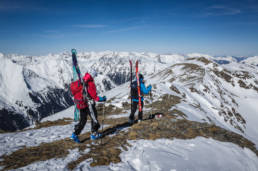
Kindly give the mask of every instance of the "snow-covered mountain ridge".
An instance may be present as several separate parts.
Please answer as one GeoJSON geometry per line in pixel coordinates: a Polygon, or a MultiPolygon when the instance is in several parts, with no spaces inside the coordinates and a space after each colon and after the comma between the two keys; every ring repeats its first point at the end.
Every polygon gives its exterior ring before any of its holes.
{"type": "MultiPolygon", "coordinates": [[[[220,65],[204,57],[200,57],[196,58],[189,58],[181,63],[174,64],[156,74],[149,76],[146,84],[153,84],[153,92],[154,99],[152,103],[154,111],[175,114],[186,117],[188,119],[200,122],[206,122],[215,124],[224,128],[240,134],[251,140],[257,145],[258,143],[258,128],[256,123],[258,122],[258,109],[256,104],[258,103],[258,76],[257,67],[246,64],[233,62],[227,65],[220,65]]],[[[114,97],[113,101],[117,102],[121,107],[121,104],[128,102],[128,97],[129,91],[122,93],[118,90],[119,93],[114,93],[115,90],[107,96],[114,97]]],[[[127,85],[122,88],[126,89],[127,85]]]]}
{"type": "MultiPolygon", "coordinates": [[[[71,65],[71,57],[70,53],[65,52],[61,54],[51,54],[47,56],[34,56],[6,55],[0,54],[1,61],[0,78],[1,83],[0,86],[0,113],[1,121],[4,121],[0,129],[7,130],[12,130],[21,129],[29,125],[34,121],[59,111],[73,104],[71,97],[68,90],[68,86],[71,81],[72,76],[71,65]]],[[[103,52],[84,52],[78,53],[79,64],[83,73],[92,69],[96,70],[98,74],[95,80],[99,93],[101,93],[114,88],[128,81],[130,75],[128,61],[129,59],[136,60],[140,60],[140,71],[145,75],[151,75],[157,73],[174,64],[179,63],[183,63],[187,58],[204,56],[208,59],[213,60],[224,60],[226,59],[233,63],[237,63],[234,58],[226,57],[215,58],[208,55],[199,54],[177,55],[179,54],[164,55],[152,53],[122,52],[105,51],[103,52]]],[[[250,57],[251,60],[244,65],[253,64],[252,67],[255,66],[256,57],[250,57]]]]}

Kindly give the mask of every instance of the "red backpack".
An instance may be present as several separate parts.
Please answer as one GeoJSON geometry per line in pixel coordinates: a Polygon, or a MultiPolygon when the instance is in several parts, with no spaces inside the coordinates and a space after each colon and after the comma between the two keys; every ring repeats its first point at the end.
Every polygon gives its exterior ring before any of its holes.
{"type": "Polygon", "coordinates": [[[82,109],[87,107],[88,106],[86,101],[83,98],[83,85],[79,83],[81,82],[78,80],[76,81],[71,83],[70,86],[70,90],[72,94],[74,97],[74,102],[77,106],[78,109],[82,109]]]}

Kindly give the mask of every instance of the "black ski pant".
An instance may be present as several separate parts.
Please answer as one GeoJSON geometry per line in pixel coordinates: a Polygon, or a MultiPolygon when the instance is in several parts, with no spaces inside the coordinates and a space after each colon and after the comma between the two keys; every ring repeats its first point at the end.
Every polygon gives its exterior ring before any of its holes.
{"type": "Polygon", "coordinates": [[[89,108],[87,107],[83,109],[80,109],[80,119],[79,123],[75,125],[74,132],[77,135],[79,135],[86,124],[87,120],[87,116],[89,115],[91,119],[91,132],[97,132],[100,127],[100,125],[97,119],[97,112],[95,106],[96,105],[92,105],[92,107],[94,112],[95,113],[91,114],[89,108]],[[94,119],[91,117],[95,117],[97,122],[94,122],[94,119]],[[92,116],[93,115],[95,116],[92,116]]]}
{"type": "MultiPolygon", "coordinates": [[[[133,101],[131,113],[129,117],[130,120],[134,120],[134,116],[137,109],[138,103],[138,102],[133,101]]],[[[142,120],[143,112],[142,113],[144,105],[143,101],[141,101],[142,111],[138,113],[138,119],[141,120],[142,120]]]]}

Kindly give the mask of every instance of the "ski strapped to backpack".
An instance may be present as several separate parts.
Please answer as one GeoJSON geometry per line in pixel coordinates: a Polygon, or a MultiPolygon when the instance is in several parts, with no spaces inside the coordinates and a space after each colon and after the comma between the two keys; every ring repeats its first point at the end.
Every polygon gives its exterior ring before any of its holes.
{"type": "Polygon", "coordinates": [[[130,89],[131,103],[131,114],[132,112],[132,75],[133,77],[132,72],[132,62],[133,61],[129,60],[130,66],[130,89]]]}
{"type": "Polygon", "coordinates": [[[80,82],[78,83],[81,83],[81,74],[78,63],[77,59],[77,55],[75,54],[77,54],[76,49],[72,49],[71,52],[72,50],[72,59],[73,65],[74,77],[76,72],[77,74],[77,79],[78,77],[80,82]]]}
{"type": "MultiPolygon", "coordinates": [[[[72,49],[72,58],[73,66],[72,64],[73,76],[73,81],[74,83],[77,79],[78,81],[78,77],[79,73],[78,75],[79,70],[78,69],[78,65],[76,55],[76,50],[74,49],[72,49]]],[[[79,109],[78,109],[76,104],[80,102],[75,102],[74,115],[74,121],[79,121],[79,115],[80,117],[79,113],[79,109]]],[[[75,101],[75,98],[74,99],[75,101]]]]}
{"type": "Polygon", "coordinates": [[[140,112],[142,112],[142,110],[141,98],[140,85],[139,74],[138,69],[138,59],[136,62],[136,73],[137,83],[138,97],[139,101],[138,99],[139,111],[140,112]]]}

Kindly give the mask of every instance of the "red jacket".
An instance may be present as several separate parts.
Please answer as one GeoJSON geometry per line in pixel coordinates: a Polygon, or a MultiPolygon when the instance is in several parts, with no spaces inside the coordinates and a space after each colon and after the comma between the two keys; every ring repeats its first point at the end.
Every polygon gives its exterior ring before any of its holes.
{"type": "MultiPolygon", "coordinates": [[[[70,88],[71,92],[74,97],[74,101],[77,106],[78,109],[82,109],[88,107],[87,103],[83,98],[83,86],[84,85],[80,84],[80,80],[76,80],[78,81],[73,82],[70,84],[70,88]]],[[[86,83],[87,87],[87,91],[89,96],[95,101],[99,101],[99,97],[97,96],[96,87],[94,81],[94,80],[90,74],[88,73],[87,72],[83,78],[83,81],[86,83]]]]}

